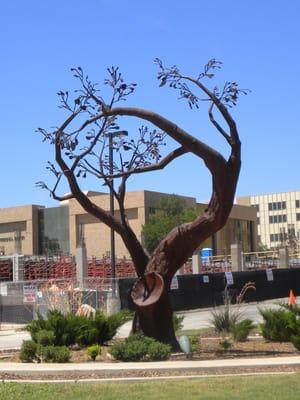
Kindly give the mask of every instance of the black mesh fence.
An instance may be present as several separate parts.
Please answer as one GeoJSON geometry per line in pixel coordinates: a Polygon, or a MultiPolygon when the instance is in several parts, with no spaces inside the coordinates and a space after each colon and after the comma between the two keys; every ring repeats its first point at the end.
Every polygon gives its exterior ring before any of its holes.
{"type": "MultiPolygon", "coordinates": [[[[265,300],[288,297],[291,288],[295,295],[300,295],[300,269],[275,269],[273,270],[267,270],[243,272],[232,272],[233,284],[228,286],[229,293],[233,304],[244,286],[249,282],[254,282],[256,290],[250,290],[245,293],[244,302],[265,300]]],[[[224,273],[213,273],[215,274],[183,275],[177,277],[178,283],[178,289],[174,289],[170,291],[170,295],[173,308],[176,311],[216,306],[224,303],[224,294],[227,281],[224,273]]],[[[135,309],[130,296],[130,291],[136,279],[130,279],[123,279],[119,281],[119,288],[121,303],[121,308],[135,309]]]]}

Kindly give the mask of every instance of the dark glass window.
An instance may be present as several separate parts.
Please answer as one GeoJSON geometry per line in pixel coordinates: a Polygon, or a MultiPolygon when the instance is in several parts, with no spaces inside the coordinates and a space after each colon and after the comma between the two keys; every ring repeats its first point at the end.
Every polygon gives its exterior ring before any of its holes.
{"type": "Polygon", "coordinates": [[[280,234],[276,233],[277,234],[270,234],[270,241],[272,242],[276,242],[280,241],[280,234]]]}
{"type": "Polygon", "coordinates": [[[300,221],[300,213],[297,213],[296,216],[296,220],[299,221],[300,221]]]}
{"type": "Polygon", "coordinates": [[[295,202],[296,208],[300,208],[300,201],[298,198],[295,202]]]}
{"type": "Polygon", "coordinates": [[[47,208],[39,210],[39,254],[48,254],[52,255],[59,254],[68,254],[70,250],[69,245],[69,206],[62,206],[60,207],[47,208]]]}

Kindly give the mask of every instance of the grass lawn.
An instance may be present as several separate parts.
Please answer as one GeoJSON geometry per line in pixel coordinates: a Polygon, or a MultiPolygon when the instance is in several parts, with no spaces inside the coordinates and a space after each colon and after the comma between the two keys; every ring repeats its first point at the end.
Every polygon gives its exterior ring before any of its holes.
{"type": "Polygon", "coordinates": [[[250,400],[295,400],[300,398],[300,373],[289,375],[214,378],[194,380],[162,381],[157,381],[146,383],[96,384],[34,384],[0,383],[0,400],[45,400],[52,399],[63,400],[67,399],[78,400],[93,400],[97,399],[110,400],[155,400],[153,399],[161,400],[168,399],[175,400],[185,398],[185,399],[194,400],[216,399],[221,400],[228,399],[233,400],[237,399],[250,400]]]}

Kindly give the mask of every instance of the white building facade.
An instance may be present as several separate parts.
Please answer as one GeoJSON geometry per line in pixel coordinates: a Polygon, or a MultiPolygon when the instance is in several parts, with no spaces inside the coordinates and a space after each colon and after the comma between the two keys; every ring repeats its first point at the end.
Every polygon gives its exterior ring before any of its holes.
{"type": "Polygon", "coordinates": [[[252,195],[238,198],[237,203],[241,205],[254,206],[257,211],[257,218],[258,242],[270,248],[274,248],[292,244],[299,252],[300,234],[300,191],[292,191],[288,192],[257,195],[252,195]]]}

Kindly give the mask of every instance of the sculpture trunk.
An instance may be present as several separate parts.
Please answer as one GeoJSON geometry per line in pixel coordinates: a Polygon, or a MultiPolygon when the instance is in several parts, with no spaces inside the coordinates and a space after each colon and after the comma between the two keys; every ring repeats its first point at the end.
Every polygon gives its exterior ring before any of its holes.
{"type": "Polygon", "coordinates": [[[141,278],[137,282],[134,286],[132,292],[132,297],[136,307],[136,314],[133,323],[132,333],[142,332],[146,336],[152,337],[161,342],[167,343],[171,345],[173,350],[178,350],[179,346],[175,334],[173,323],[173,313],[170,301],[169,290],[169,283],[161,275],[154,272],[148,272],[141,278]]]}

